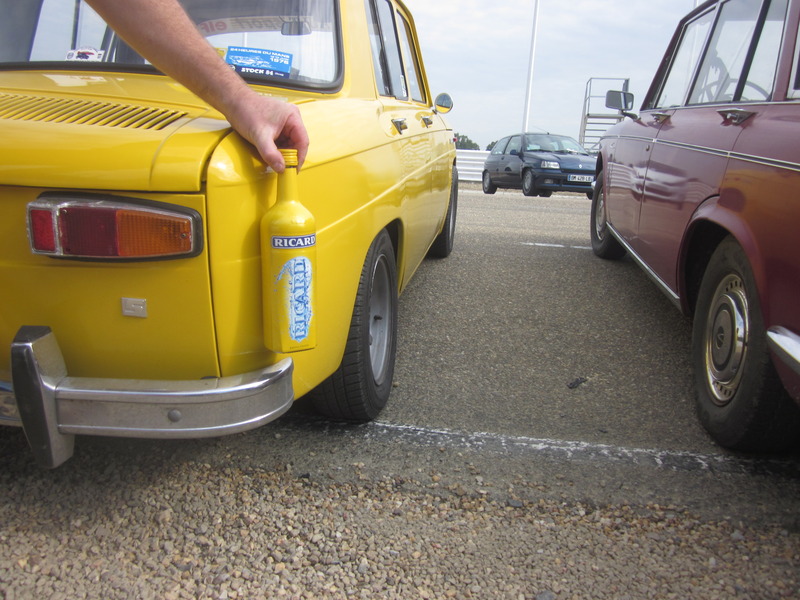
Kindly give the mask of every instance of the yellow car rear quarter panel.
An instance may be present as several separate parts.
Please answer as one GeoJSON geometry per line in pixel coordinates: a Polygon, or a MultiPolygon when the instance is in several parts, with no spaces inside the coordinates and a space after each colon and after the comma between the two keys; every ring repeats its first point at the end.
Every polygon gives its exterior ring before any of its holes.
{"type": "MultiPolygon", "coordinates": [[[[26,224],[26,206],[46,190],[3,186],[0,190],[0,277],[4,290],[0,320],[0,365],[7,370],[11,341],[21,325],[44,325],[52,327],[64,355],[69,374],[74,376],[154,379],[189,379],[218,375],[218,368],[210,299],[210,284],[206,251],[196,257],[172,260],[139,262],[104,262],[58,259],[33,254],[29,246],[26,224]],[[146,300],[147,317],[124,316],[122,310],[123,297],[146,300]]],[[[193,208],[205,219],[204,197],[200,195],[177,195],[137,194],[137,198],[160,201],[193,208]]]]}
{"type": "MultiPolygon", "coordinates": [[[[235,134],[222,143],[212,157],[207,186],[210,260],[221,369],[224,375],[252,370],[273,362],[279,358],[264,347],[263,336],[260,221],[274,202],[278,175],[267,171],[235,134]]],[[[360,154],[343,159],[308,163],[300,172],[298,184],[301,201],[315,216],[317,231],[316,303],[313,309],[318,344],[315,349],[291,354],[295,364],[293,383],[298,397],[315,387],[337,368],[342,358],[360,274],[367,250],[374,236],[398,210],[390,208],[382,215],[380,198],[364,202],[370,196],[366,186],[369,179],[352,161],[363,158],[360,154]]]]}
{"type": "MultiPolygon", "coordinates": [[[[400,235],[398,262],[409,262],[405,280],[417,265],[417,260],[405,261],[404,221],[411,210],[409,196],[417,202],[430,197],[420,189],[419,172],[403,173],[398,155],[401,146],[378,128],[374,114],[381,109],[379,101],[328,99],[301,104],[302,116],[313,138],[309,156],[298,177],[300,201],[314,214],[317,231],[316,301],[313,311],[317,335],[317,348],[291,354],[295,364],[293,380],[296,397],[301,396],[327,378],[339,365],[343,355],[360,275],[370,244],[381,229],[394,222],[400,235]],[[352,123],[364,123],[365,127],[353,127],[352,123]]],[[[211,157],[207,182],[210,261],[222,375],[253,370],[278,359],[264,348],[263,340],[260,221],[274,202],[278,176],[266,169],[235,133],[224,140],[211,157]]],[[[429,176],[421,185],[430,189],[429,176]]]]}

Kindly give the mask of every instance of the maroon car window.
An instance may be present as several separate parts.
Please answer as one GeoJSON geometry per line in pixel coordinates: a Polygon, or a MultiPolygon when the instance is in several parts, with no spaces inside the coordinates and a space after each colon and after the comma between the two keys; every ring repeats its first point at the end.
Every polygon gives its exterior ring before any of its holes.
{"type": "Polygon", "coordinates": [[[729,102],[733,100],[737,85],[740,80],[747,56],[756,29],[761,8],[760,4],[747,0],[731,0],[722,5],[719,19],[714,29],[713,35],[700,67],[699,73],[689,98],[688,104],[697,104],[719,102],[729,102]]]}
{"type": "Polygon", "coordinates": [[[756,50],[743,87],[737,99],[743,101],[763,101],[771,99],[780,48],[782,43],[788,0],[772,0],[763,28],[761,32],[756,50]]]}
{"type": "Polygon", "coordinates": [[[667,76],[661,87],[661,91],[652,108],[667,108],[683,105],[694,73],[695,66],[704,47],[714,16],[714,11],[708,11],[686,25],[678,48],[675,53],[667,76]]]}

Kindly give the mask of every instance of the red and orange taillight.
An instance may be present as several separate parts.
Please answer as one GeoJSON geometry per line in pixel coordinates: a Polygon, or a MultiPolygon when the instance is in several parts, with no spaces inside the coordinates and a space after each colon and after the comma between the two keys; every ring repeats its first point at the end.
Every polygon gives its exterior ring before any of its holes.
{"type": "Polygon", "coordinates": [[[197,212],[189,208],[168,204],[113,197],[97,198],[54,196],[40,198],[28,205],[28,227],[30,243],[33,253],[59,257],[104,260],[147,260],[197,256],[202,250],[201,219],[197,212]]]}

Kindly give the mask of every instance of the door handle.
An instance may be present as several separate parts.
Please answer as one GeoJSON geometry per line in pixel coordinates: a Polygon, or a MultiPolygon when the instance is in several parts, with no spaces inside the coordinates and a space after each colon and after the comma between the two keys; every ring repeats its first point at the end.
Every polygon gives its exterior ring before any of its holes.
{"type": "Polygon", "coordinates": [[[409,129],[405,118],[398,118],[392,119],[392,123],[393,123],[397,131],[402,134],[404,130],[409,129]]]}
{"type": "Polygon", "coordinates": [[[721,109],[717,111],[723,117],[723,124],[727,123],[735,125],[739,125],[756,113],[737,108],[728,108],[726,109],[721,109]]]}
{"type": "Polygon", "coordinates": [[[423,116],[422,119],[423,122],[426,127],[431,127],[433,124],[433,120],[431,117],[427,116],[423,116]]]}
{"type": "Polygon", "coordinates": [[[671,116],[670,113],[667,113],[657,112],[652,114],[653,117],[655,121],[659,124],[661,124],[665,122],[671,116]]]}

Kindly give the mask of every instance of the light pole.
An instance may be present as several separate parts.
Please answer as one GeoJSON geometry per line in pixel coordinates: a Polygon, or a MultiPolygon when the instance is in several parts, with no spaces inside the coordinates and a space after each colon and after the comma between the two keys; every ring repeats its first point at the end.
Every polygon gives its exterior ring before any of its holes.
{"type": "Polygon", "coordinates": [[[533,82],[536,42],[538,26],[538,22],[539,0],[534,0],[534,11],[532,31],[530,57],[524,115],[522,133],[528,132],[529,120],[533,82]]]}

